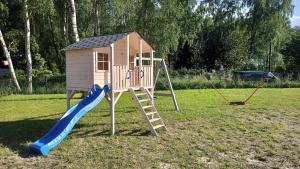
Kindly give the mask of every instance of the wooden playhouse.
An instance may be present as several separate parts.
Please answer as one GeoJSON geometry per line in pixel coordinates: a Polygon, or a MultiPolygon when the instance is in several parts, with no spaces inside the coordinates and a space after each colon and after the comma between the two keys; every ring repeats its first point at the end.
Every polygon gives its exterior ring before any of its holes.
{"type": "MultiPolygon", "coordinates": [[[[153,102],[154,91],[156,80],[154,78],[154,61],[159,61],[166,72],[168,78],[167,68],[163,59],[154,58],[154,48],[141,38],[141,36],[136,32],[128,32],[124,33],[87,38],[70,45],[63,49],[65,51],[66,59],[66,78],[67,100],[67,107],[70,108],[70,101],[76,91],[89,91],[92,85],[97,84],[100,86],[109,85],[110,87],[110,92],[106,97],[110,104],[111,108],[111,116],[112,136],[115,132],[115,106],[123,92],[130,91],[150,129],[153,135],[158,135],[156,129],[161,128],[166,129],[164,123],[156,109],[153,102]]],[[[176,111],[178,108],[170,80],[168,79],[168,83],[171,93],[169,94],[160,94],[166,96],[172,96],[176,111]]],[[[160,69],[157,69],[157,76],[158,77],[160,69]]]]}

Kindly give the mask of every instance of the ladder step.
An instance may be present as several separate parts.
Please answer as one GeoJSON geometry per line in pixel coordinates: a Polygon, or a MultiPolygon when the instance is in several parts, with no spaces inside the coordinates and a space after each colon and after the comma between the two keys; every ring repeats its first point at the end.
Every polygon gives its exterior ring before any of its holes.
{"type": "Polygon", "coordinates": [[[150,105],[142,107],[143,109],[147,109],[153,107],[153,105],[150,105]]]}
{"type": "Polygon", "coordinates": [[[150,99],[143,99],[138,101],[141,102],[139,103],[150,101],[150,99]]]}
{"type": "Polygon", "coordinates": [[[159,128],[164,127],[164,125],[160,124],[161,125],[153,126],[154,129],[158,129],[159,128]]]}
{"type": "Polygon", "coordinates": [[[158,112],[149,112],[145,114],[148,115],[146,116],[152,115],[158,112]]]}
{"type": "Polygon", "coordinates": [[[153,118],[149,120],[151,123],[157,121],[161,119],[159,118],[153,118]]]}
{"type": "Polygon", "coordinates": [[[146,93],[138,93],[134,94],[137,96],[148,95],[146,93]]]}

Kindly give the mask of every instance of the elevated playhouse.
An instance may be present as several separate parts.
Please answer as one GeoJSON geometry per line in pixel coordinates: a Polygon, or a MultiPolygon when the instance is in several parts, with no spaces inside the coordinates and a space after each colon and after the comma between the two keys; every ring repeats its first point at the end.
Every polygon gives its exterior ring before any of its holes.
{"type": "Polygon", "coordinates": [[[41,138],[30,145],[30,150],[42,154],[46,154],[66,137],[73,127],[82,116],[97,105],[104,97],[110,103],[111,111],[111,134],[115,135],[115,106],[123,92],[130,91],[152,134],[156,136],[158,135],[157,129],[167,129],[154,104],[154,91],[157,79],[161,70],[165,71],[170,94],[156,93],[155,95],[172,97],[175,109],[179,110],[169,77],[166,64],[163,59],[154,58],[154,51],[153,47],[143,40],[139,34],[135,32],[124,33],[87,38],[68,46],[64,49],[66,57],[66,74],[67,106],[68,110],[50,131],[41,138]],[[88,92],[87,96],[77,104],[70,108],[70,101],[74,95],[78,91],[88,92]],[[157,66],[155,79],[154,76],[154,64],[157,60],[159,64],[157,66]]]}

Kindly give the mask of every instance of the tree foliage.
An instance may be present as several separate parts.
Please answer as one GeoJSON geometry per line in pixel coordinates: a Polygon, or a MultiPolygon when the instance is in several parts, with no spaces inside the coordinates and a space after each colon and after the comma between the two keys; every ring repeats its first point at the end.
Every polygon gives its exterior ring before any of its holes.
{"type": "Polygon", "coordinates": [[[300,72],[300,27],[295,27],[297,28],[291,29],[289,39],[284,46],[284,47],[281,52],[284,54],[284,62],[285,62],[288,69],[288,70],[296,72],[300,72]]]}
{"type": "MultiPolygon", "coordinates": [[[[191,0],[75,0],[78,30],[80,38],[131,31],[138,31],[156,50],[156,57],[167,57],[176,68],[184,67],[189,68],[224,69],[267,69],[269,62],[273,69],[279,66],[286,67],[292,57],[297,56],[283,49],[288,49],[288,45],[284,48],[289,32],[289,18],[292,12],[291,0],[243,0],[239,1],[233,0],[205,0],[199,1],[191,0]]],[[[28,0],[29,17],[31,24],[31,37],[33,65],[34,72],[41,71],[48,75],[64,73],[65,69],[65,57],[61,49],[72,42],[70,21],[67,0],[28,0]]],[[[1,0],[0,5],[0,25],[16,68],[25,70],[26,64],[24,44],[24,32],[22,0],[1,0]]]]}

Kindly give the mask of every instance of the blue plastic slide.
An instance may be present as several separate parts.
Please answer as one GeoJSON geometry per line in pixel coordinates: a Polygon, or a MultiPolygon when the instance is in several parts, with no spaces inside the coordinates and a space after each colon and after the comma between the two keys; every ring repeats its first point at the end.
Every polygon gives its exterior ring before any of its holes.
{"type": "Polygon", "coordinates": [[[41,138],[38,140],[34,142],[29,146],[30,152],[39,153],[37,154],[47,155],[50,150],[56,146],[69,134],[71,130],[78,121],[83,116],[89,111],[95,107],[104,97],[107,92],[109,91],[109,86],[105,85],[102,90],[98,85],[94,85],[87,96],[77,104],[69,109],[57,122],[51,130],[41,138]]]}

